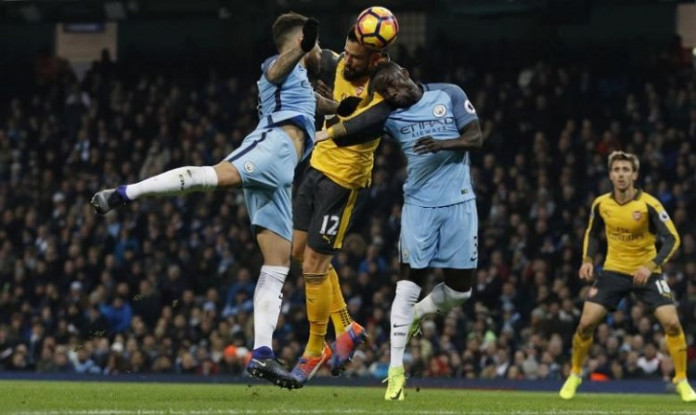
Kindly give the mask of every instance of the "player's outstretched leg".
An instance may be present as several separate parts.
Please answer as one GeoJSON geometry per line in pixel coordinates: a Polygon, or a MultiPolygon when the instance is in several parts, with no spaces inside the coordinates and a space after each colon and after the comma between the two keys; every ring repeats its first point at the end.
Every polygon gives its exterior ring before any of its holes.
{"type": "Polygon", "coordinates": [[[340,375],[345,369],[350,362],[358,346],[366,340],[367,336],[365,328],[356,322],[352,322],[344,333],[337,337],[335,341],[332,345],[333,354],[332,363],[332,374],[336,376],[340,375]]]}
{"type": "Polygon", "coordinates": [[[115,189],[108,189],[97,192],[92,198],[90,202],[96,213],[103,215],[113,209],[145,196],[169,196],[186,194],[191,192],[212,190],[219,186],[238,186],[242,181],[236,168],[231,163],[224,161],[215,166],[190,166],[173,169],[149,178],[137,183],[119,186],[115,189]]]}
{"type": "Polygon", "coordinates": [[[265,379],[282,388],[291,389],[296,389],[300,388],[304,385],[288,372],[279,361],[277,361],[271,349],[265,346],[254,350],[251,359],[246,368],[247,372],[251,375],[258,378],[265,379]]]}
{"type": "MultiPolygon", "coordinates": [[[[471,289],[461,292],[453,289],[444,283],[440,283],[433,288],[432,292],[416,304],[414,310],[414,317],[410,325],[407,337],[407,344],[413,336],[421,335],[421,321],[423,317],[434,314],[445,314],[451,309],[459,306],[465,302],[471,295],[471,289]]],[[[470,270],[464,270],[460,272],[466,272],[470,270]]]]}
{"type": "Polygon", "coordinates": [[[332,357],[332,351],[330,347],[327,343],[324,343],[324,347],[320,356],[313,357],[311,356],[302,356],[291,372],[292,375],[303,384],[310,380],[317,372],[321,367],[324,364],[332,357]]]}

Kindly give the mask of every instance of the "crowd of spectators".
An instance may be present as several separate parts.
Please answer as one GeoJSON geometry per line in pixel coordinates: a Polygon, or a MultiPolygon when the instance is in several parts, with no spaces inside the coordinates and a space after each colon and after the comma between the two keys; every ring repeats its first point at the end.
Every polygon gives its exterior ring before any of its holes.
{"type": "MultiPolygon", "coordinates": [[[[132,373],[242,374],[253,339],[252,296],[261,261],[239,190],[138,201],[104,217],[95,216],[87,202],[96,190],[138,180],[173,167],[216,163],[233,150],[256,124],[255,74],[194,66],[115,62],[103,57],[80,81],[67,69],[45,81],[29,84],[0,108],[0,370],[105,375],[132,373]]],[[[473,173],[480,218],[479,268],[472,298],[462,307],[423,323],[423,335],[411,341],[405,357],[412,376],[523,379],[559,379],[567,375],[572,337],[587,287],[577,279],[582,238],[592,198],[609,190],[605,157],[615,148],[635,152],[641,158],[640,186],[662,200],[682,237],[682,247],[664,270],[687,334],[692,377],[696,355],[696,223],[686,217],[696,209],[696,78],[694,70],[674,48],[588,48],[581,54],[547,52],[553,59],[527,54],[524,46],[499,44],[475,50],[445,43],[439,50],[462,50],[457,54],[441,54],[436,50],[398,51],[397,59],[423,81],[456,82],[465,89],[478,111],[487,144],[473,156],[473,173]],[[614,54],[618,49],[635,55],[614,54]]],[[[398,271],[396,244],[399,232],[404,162],[395,144],[384,139],[378,152],[368,206],[334,262],[352,316],[366,326],[370,341],[356,353],[347,375],[385,378],[389,360],[389,313],[398,271]]],[[[629,298],[598,328],[586,369],[592,379],[669,378],[671,367],[662,332],[646,308],[629,298]]],[[[308,335],[302,279],[294,266],[284,289],[284,302],[274,341],[278,355],[293,365],[308,335]]],[[[425,292],[441,277],[435,270],[425,292]]]]}

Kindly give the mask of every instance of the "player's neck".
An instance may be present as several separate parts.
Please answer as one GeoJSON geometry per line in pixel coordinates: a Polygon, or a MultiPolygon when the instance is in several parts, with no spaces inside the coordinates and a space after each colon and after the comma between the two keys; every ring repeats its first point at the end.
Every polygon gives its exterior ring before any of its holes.
{"type": "Polygon", "coordinates": [[[616,189],[614,191],[614,198],[618,203],[623,204],[635,198],[637,191],[635,187],[632,186],[622,190],[616,189]]]}
{"type": "Polygon", "coordinates": [[[423,96],[425,91],[424,88],[423,84],[419,83],[418,86],[418,91],[419,91],[417,95],[418,98],[416,102],[420,101],[421,100],[423,96]]]}

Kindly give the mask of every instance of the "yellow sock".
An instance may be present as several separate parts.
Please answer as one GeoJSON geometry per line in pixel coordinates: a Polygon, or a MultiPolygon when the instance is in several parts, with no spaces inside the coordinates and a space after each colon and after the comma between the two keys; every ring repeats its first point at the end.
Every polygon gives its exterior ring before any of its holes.
{"type": "Polygon", "coordinates": [[[334,268],[330,265],[329,270],[329,278],[332,288],[332,294],[331,311],[330,315],[336,336],[342,334],[353,321],[347,309],[347,306],[343,297],[338,274],[334,268]]]}
{"type": "Polygon", "coordinates": [[[323,349],[328,323],[332,296],[331,293],[332,287],[327,273],[317,274],[304,274],[307,312],[310,328],[309,339],[305,351],[305,355],[310,356],[320,356],[323,349]]]}
{"type": "Polygon", "coordinates": [[[684,379],[686,379],[686,368],[687,364],[686,345],[685,336],[683,330],[680,330],[679,334],[675,336],[670,336],[669,333],[666,337],[666,344],[674,364],[675,371],[675,375],[673,380],[675,383],[684,379]]]}
{"type": "Polygon", "coordinates": [[[572,367],[571,369],[572,373],[579,375],[582,373],[582,367],[586,358],[588,354],[593,341],[593,337],[591,336],[585,339],[581,337],[576,333],[573,338],[572,351],[572,356],[571,361],[572,367]]]}

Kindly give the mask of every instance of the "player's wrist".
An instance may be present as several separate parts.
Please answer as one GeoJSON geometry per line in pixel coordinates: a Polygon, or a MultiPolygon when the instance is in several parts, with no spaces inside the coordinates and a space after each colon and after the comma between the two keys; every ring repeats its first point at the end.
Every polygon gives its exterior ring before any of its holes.
{"type": "Polygon", "coordinates": [[[583,264],[588,264],[592,265],[593,264],[593,260],[592,257],[588,256],[587,256],[583,258],[583,264]]]}
{"type": "Polygon", "coordinates": [[[651,271],[652,272],[656,270],[657,268],[657,264],[653,261],[652,260],[647,263],[643,265],[645,267],[651,271]]]}
{"type": "Polygon", "coordinates": [[[326,129],[327,135],[329,139],[331,139],[343,136],[346,134],[346,129],[343,123],[338,123],[326,129]]]}

